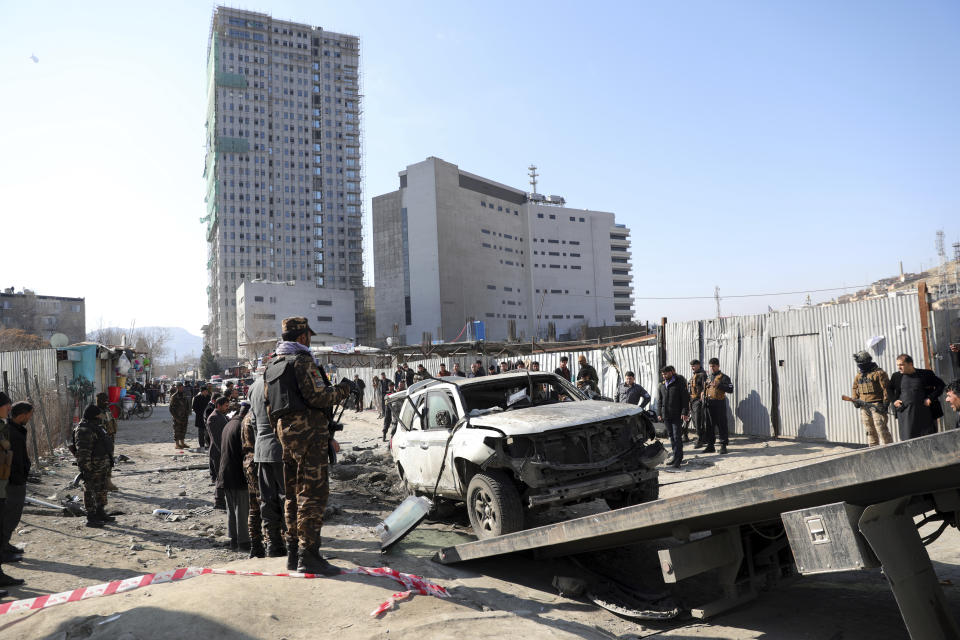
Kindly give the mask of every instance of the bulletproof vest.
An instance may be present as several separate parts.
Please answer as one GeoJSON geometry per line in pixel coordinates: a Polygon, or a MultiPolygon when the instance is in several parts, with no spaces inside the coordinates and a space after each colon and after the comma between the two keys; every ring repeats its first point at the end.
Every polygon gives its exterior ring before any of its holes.
{"type": "Polygon", "coordinates": [[[280,356],[271,361],[264,374],[264,380],[267,390],[267,398],[270,419],[277,419],[290,413],[307,411],[308,407],[301,395],[295,373],[295,357],[280,356]]]}
{"type": "Polygon", "coordinates": [[[701,392],[703,391],[704,385],[705,374],[702,370],[698,372],[693,373],[688,383],[689,392],[693,400],[698,400],[701,392]]]}
{"type": "MultiPolygon", "coordinates": [[[[725,392],[721,390],[716,387],[711,387],[706,389],[706,398],[714,400],[721,400],[725,399],[725,392]]],[[[713,378],[713,382],[719,383],[722,378],[722,373],[717,373],[713,378]]]]}
{"type": "Polygon", "coordinates": [[[879,373],[882,370],[877,369],[867,374],[857,373],[857,387],[859,399],[869,402],[874,402],[881,401],[883,397],[883,390],[879,373]]]}

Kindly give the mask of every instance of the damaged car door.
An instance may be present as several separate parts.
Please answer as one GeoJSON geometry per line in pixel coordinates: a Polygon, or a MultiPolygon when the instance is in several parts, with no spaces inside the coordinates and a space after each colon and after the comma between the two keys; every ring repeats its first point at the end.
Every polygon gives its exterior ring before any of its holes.
{"type": "Polygon", "coordinates": [[[422,408],[415,405],[418,403],[422,404],[423,395],[412,398],[408,397],[403,404],[398,421],[398,429],[403,432],[395,435],[396,457],[400,472],[408,490],[420,490],[424,483],[424,457],[421,447],[421,443],[423,434],[421,420],[422,408]]]}
{"type": "Polygon", "coordinates": [[[454,484],[455,474],[450,459],[450,451],[447,445],[453,429],[462,413],[450,392],[446,390],[434,390],[425,394],[425,406],[422,417],[423,429],[420,441],[420,447],[425,460],[423,478],[428,494],[433,492],[434,485],[438,487],[438,492],[442,493],[455,489],[454,484]],[[444,464],[445,455],[447,459],[444,464]]]}

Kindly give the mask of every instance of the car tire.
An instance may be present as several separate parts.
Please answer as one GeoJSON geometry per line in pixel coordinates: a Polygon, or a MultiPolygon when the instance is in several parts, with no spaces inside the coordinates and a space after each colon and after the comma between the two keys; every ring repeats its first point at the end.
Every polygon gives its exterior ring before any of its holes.
{"type": "Polygon", "coordinates": [[[642,482],[634,489],[627,491],[620,491],[617,496],[609,496],[604,498],[606,503],[610,509],[617,509],[657,500],[659,496],[659,482],[658,477],[653,477],[642,482]]]}
{"type": "Polygon", "coordinates": [[[473,475],[468,485],[466,499],[468,513],[473,530],[479,539],[489,538],[522,530],[524,517],[521,499],[516,487],[505,473],[493,469],[473,475]]]}

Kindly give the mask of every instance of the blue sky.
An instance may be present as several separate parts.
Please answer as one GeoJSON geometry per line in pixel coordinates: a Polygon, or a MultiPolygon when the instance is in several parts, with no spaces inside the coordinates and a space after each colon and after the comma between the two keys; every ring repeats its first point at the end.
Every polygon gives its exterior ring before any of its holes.
{"type": "MultiPolygon", "coordinates": [[[[948,245],[960,239],[960,83],[960,3],[952,2],[408,2],[262,2],[242,7],[361,36],[367,217],[370,197],[396,188],[398,171],[433,154],[464,169],[523,189],[531,161],[540,167],[540,192],[562,194],[571,206],[611,211],[631,228],[637,297],[710,296],[716,284],[724,295],[828,288],[861,284],[896,273],[899,259],[910,272],[933,264],[935,230],[945,229],[948,245]]],[[[4,242],[0,284],[87,298],[88,328],[100,323],[183,326],[195,334],[206,320],[206,251],[202,228],[206,42],[213,5],[196,2],[0,2],[0,68],[2,72],[0,186],[4,242]]],[[[637,301],[638,319],[712,317],[714,301],[637,301]]],[[[802,302],[803,295],[724,300],[723,313],[752,313],[802,302]]]]}

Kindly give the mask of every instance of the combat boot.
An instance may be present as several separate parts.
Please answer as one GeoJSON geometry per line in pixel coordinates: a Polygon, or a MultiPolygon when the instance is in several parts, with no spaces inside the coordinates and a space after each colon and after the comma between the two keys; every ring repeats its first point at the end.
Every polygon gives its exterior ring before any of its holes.
{"type": "Polygon", "coordinates": [[[297,571],[298,567],[298,561],[299,557],[298,550],[298,541],[291,541],[287,546],[287,560],[286,567],[288,571],[297,571]]]}
{"type": "Polygon", "coordinates": [[[704,448],[703,453],[715,453],[716,451],[715,447],[713,444],[709,444],[704,448]]]}
{"type": "Polygon", "coordinates": [[[341,569],[331,564],[321,556],[319,545],[311,545],[300,549],[299,558],[297,569],[298,573],[307,573],[316,575],[335,576],[341,574],[341,569]]]}
{"type": "Polygon", "coordinates": [[[103,507],[99,507],[95,513],[95,517],[102,522],[108,523],[109,522],[115,522],[116,518],[112,516],[107,515],[103,507]]]}
{"type": "Polygon", "coordinates": [[[728,453],[727,449],[727,445],[723,444],[722,443],[720,449],[719,453],[722,454],[726,454],[728,453]]]}
{"type": "Polygon", "coordinates": [[[287,554],[287,550],[279,531],[269,531],[267,536],[268,540],[266,551],[267,556],[272,557],[282,557],[287,554]]]}
{"type": "Polygon", "coordinates": [[[25,584],[25,580],[15,578],[4,573],[0,569],[0,587],[19,586],[25,584]]]}
{"type": "Polygon", "coordinates": [[[263,544],[263,540],[254,540],[250,542],[250,547],[249,558],[264,558],[266,555],[266,551],[263,544]]]}

